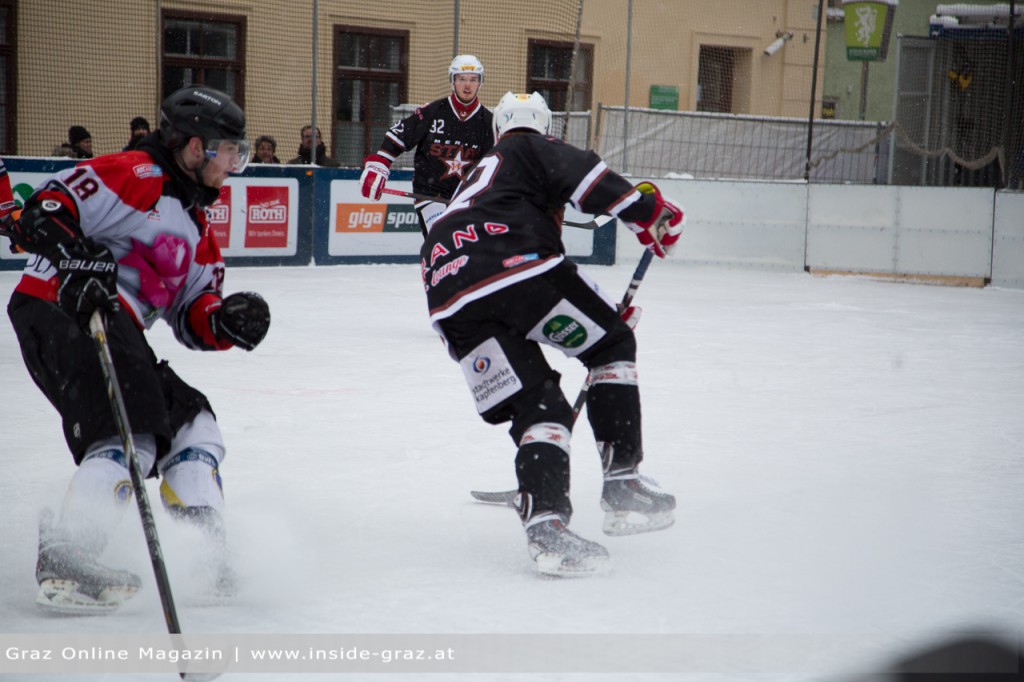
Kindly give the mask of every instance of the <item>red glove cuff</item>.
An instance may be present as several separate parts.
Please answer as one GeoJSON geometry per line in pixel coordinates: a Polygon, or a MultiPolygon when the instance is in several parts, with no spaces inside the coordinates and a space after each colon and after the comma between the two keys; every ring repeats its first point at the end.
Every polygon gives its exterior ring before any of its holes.
{"type": "Polygon", "coordinates": [[[682,211],[673,204],[666,201],[661,192],[653,183],[645,182],[637,185],[636,189],[644,194],[652,195],[655,201],[654,207],[650,218],[646,220],[636,222],[637,225],[645,229],[651,227],[662,215],[663,210],[668,208],[673,216],[668,220],[668,224],[673,227],[679,224],[683,217],[682,211]]]}
{"type": "Polygon", "coordinates": [[[387,168],[390,168],[392,161],[385,157],[377,153],[366,156],[363,164],[365,168],[366,163],[370,162],[374,162],[379,163],[383,165],[387,168]]]}
{"type": "Polygon", "coordinates": [[[189,324],[195,337],[200,341],[205,349],[226,350],[233,347],[230,342],[221,340],[216,337],[211,322],[211,315],[219,310],[222,304],[222,298],[216,294],[209,292],[203,294],[191,304],[188,314],[189,324]]]}

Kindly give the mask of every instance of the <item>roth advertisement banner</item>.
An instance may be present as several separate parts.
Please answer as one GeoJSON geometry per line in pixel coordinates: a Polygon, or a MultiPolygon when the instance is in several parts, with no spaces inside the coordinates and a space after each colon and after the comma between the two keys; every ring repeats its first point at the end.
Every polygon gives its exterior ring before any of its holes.
{"type": "MultiPolygon", "coordinates": [[[[311,256],[311,231],[309,227],[312,199],[312,180],[303,170],[285,167],[261,169],[228,178],[215,202],[207,208],[207,219],[217,238],[226,261],[233,265],[308,264],[311,256]]],[[[5,161],[10,177],[15,201],[22,206],[37,187],[54,174],[73,166],[75,161],[67,160],[8,157],[5,161]]],[[[0,243],[0,269],[22,269],[27,258],[25,254],[12,254],[5,238],[0,243]]]]}
{"type": "Polygon", "coordinates": [[[297,251],[299,203],[299,180],[292,178],[277,179],[238,177],[229,179],[221,189],[220,196],[207,210],[209,223],[216,235],[224,256],[286,256],[295,255],[297,251]]]}

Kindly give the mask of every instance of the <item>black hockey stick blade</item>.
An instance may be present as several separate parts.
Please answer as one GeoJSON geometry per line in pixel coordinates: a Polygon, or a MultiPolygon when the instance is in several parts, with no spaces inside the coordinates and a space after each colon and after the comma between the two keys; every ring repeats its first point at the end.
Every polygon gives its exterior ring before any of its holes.
{"type": "Polygon", "coordinates": [[[515,507],[515,499],[518,494],[518,490],[494,491],[479,491],[473,490],[469,492],[476,500],[486,503],[504,506],[515,507]]]}

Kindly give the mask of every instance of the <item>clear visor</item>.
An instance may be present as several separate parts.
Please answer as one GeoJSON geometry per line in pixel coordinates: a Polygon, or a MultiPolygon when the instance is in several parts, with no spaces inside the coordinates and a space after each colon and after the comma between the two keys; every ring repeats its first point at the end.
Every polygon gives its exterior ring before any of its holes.
{"type": "Polygon", "coordinates": [[[247,139],[241,140],[211,140],[207,143],[205,153],[211,164],[215,164],[231,173],[242,173],[249,162],[251,154],[251,145],[247,139]]]}

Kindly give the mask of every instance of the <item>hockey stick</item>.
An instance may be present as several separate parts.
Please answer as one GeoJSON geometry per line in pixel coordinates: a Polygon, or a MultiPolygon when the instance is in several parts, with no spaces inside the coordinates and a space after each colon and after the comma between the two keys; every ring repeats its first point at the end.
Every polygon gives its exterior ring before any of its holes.
{"type": "MultiPolygon", "coordinates": [[[[447,204],[448,202],[439,197],[434,197],[406,191],[389,188],[385,188],[381,191],[386,194],[408,198],[418,201],[426,201],[438,203],[447,204]]],[[[573,221],[563,220],[562,225],[589,230],[597,229],[612,219],[610,216],[603,216],[599,219],[594,219],[588,222],[584,223],[573,221]]]]}
{"type": "MultiPolygon", "coordinates": [[[[633,274],[629,285],[619,306],[620,313],[628,308],[645,276],[654,256],[653,251],[645,250],[633,274]]],[[[471,496],[481,502],[514,507],[518,489],[501,491],[470,491],[471,496]]],[[[585,403],[590,386],[590,376],[589,371],[572,407],[572,419],[571,426],[574,426],[585,403]]]]}
{"type": "MultiPolygon", "coordinates": [[[[137,503],[168,631],[172,636],[182,634],[162,553],[152,508],[147,495],[132,432],[128,421],[127,412],[113,361],[105,325],[100,308],[92,313],[89,324],[91,334],[98,347],[100,363],[106,383],[107,391],[117,427],[124,447],[132,485],[137,503]]],[[[215,679],[220,673],[193,673],[179,672],[181,679],[196,682],[215,679]]]]}
{"type": "Polygon", "coordinates": [[[383,188],[382,193],[413,199],[417,201],[426,201],[447,204],[447,201],[439,197],[434,197],[411,192],[389,188],[383,188]]]}

